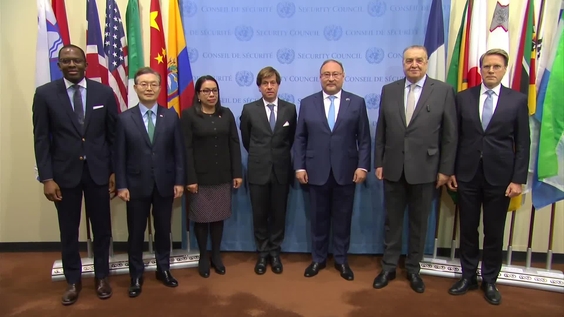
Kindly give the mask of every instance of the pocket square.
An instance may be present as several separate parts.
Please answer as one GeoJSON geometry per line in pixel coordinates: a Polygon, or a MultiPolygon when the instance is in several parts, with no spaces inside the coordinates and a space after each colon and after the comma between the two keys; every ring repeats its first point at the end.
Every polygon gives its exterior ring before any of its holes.
{"type": "Polygon", "coordinates": [[[283,127],[285,127],[289,126],[289,122],[286,121],[283,125],[283,127]]]}
{"type": "Polygon", "coordinates": [[[99,109],[104,107],[104,105],[95,105],[97,106],[93,106],[93,110],[99,109]]]}

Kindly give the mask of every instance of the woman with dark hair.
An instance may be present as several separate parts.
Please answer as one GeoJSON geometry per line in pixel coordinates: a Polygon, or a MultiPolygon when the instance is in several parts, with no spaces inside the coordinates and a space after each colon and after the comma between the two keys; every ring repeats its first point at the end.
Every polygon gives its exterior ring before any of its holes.
{"type": "Polygon", "coordinates": [[[225,275],[225,267],[222,262],[220,254],[220,248],[223,232],[224,220],[231,216],[231,200],[232,188],[240,188],[242,181],[242,169],[240,143],[234,116],[230,109],[221,106],[218,82],[211,76],[207,75],[199,78],[195,84],[195,94],[192,107],[182,111],[181,121],[187,153],[187,186],[189,202],[189,219],[194,222],[194,230],[200,252],[200,256],[198,268],[200,275],[205,278],[209,277],[210,271],[210,257],[207,251],[208,235],[211,235],[212,250],[211,257],[211,265],[218,274],[225,275]]]}

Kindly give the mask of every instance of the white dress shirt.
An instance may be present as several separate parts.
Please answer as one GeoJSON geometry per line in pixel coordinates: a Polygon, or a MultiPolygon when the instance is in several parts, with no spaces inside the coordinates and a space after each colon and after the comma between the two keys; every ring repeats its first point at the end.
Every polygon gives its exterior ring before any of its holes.
{"type": "MultiPolygon", "coordinates": [[[[337,97],[334,100],[335,120],[336,123],[337,119],[339,111],[340,106],[341,94],[341,89],[340,91],[333,95],[333,96],[337,97]]],[[[323,100],[326,118],[328,118],[329,109],[330,107],[331,101],[329,98],[330,95],[323,91],[322,93],[323,95],[323,100]]]]}
{"type": "Polygon", "coordinates": [[[271,120],[270,119],[270,113],[271,111],[269,107],[268,106],[269,104],[273,104],[274,106],[273,108],[274,112],[275,123],[277,119],[278,105],[278,98],[277,98],[272,102],[270,102],[266,101],[263,97],[264,106],[266,111],[267,121],[271,120]]]}
{"type": "MultiPolygon", "coordinates": [[[[480,91],[479,108],[479,116],[481,123],[482,121],[482,117],[484,105],[487,95],[486,91],[491,89],[487,88],[482,82],[480,91]]],[[[498,101],[501,88],[501,85],[499,85],[490,90],[494,92],[492,95],[493,103],[492,116],[495,112],[498,101]]]]}
{"type": "MultiPolygon", "coordinates": [[[[423,78],[418,81],[419,82],[413,83],[417,86],[414,89],[414,100],[415,102],[414,111],[417,106],[419,99],[421,95],[424,84],[427,77],[427,75],[426,74],[423,78]]],[[[407,111],[407,99],[410,88],[411,82],[406,78],[404,90],[404,111],[407,111]]]]}

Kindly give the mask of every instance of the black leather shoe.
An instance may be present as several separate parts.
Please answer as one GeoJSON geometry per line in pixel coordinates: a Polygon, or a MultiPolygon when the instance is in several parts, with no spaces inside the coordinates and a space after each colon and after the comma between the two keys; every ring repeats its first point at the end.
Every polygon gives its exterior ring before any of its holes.
{"type": "Polygon", "coordinates": [[[373,286],[375,289],[379,289],[383,288],[388,285],[389,281],[390,281],[396,278],[396,272],[394,271],[381,271],[378,276],[374,279],[373,286]]]}
{"type": "Polygon", "coordinates": [[[494,283],[486,283],[482,282],[481,287],[484,293],[484,297],[490,304],[495,305],[499,305],[501,302],[501,295],[494,283]]]}
{"type": "Polygon", "coordinates": [[[204,257],[200,256],[198,263],[198,271],[200,276],[204,278],[208,278],[210,275],[210,268],[209,259],[206,257],[204,257]]]}
{"type": "Polygon", "coordinates": [[[311,277],[316,276],[319,272],[321,270],[325,268],[326,267],[326,263],[322,263],[312,262],[306,269],[304,273],[304,276],[307,277],[311,277]]]}
{"type": "Polygon", "coordinates": [[[340,272],[340,276],[344,279],[350,281],[354,280],[354,274],[348,264],[339,264],[335,263],[334,265],[335,269],[336,269],[340,272]]]}
{"type": "Polygon", "coordinates": [[[165,286],[170,287],[177,287],[178,285],[178,283],[176,279],[171,275],[170,271],[156,271],[156,276],[157,280],[162,281],[165,286]]]}
{"type": "Polygon", "coordinates": [[[135,278],[133,279],[131,279],[131,283],[129,289],[128,288],[128,293],[129,297],[133,298],[139,296],[142,291],[143,278],[135,278]]]}
{"type": "Polygon", "coordinates": [[[470,278],[463,278],[456,282],[448,291],[449,294],[454,295],[461,295],[465,294],[470,290],[474,290],[478,288],[478,285],[477,278],[474,276],[470,278]]]}
{"type": "Polygon", "coordinates": [[[277,274],[281,274],[283,271],[283,266],[280,258],[277,254],[276,256],[271,256],[270,260],[271,264],[272,272],[276,273],[277,274]]]}
{"type": "Polygon", "coordinates": [[[220,257],[215,258],[217,259],[211,259],[211,265],[216,273],[222,275],[226,274],[226,271],[225,266],[224,266],[220,257]]]}
{"type": "Polygon", "coordinates": [[[256,263],[254,270],[256,274],[261,275],[265,274],[266,270],[267,262],[267,258],[265,257],[259,256],[259,257],[256,263]]]}
{"type": "Polygon", "coordinates": [[[418,293],[423,293],[425,290],[425,285],[423,281],[418,273],[408,273],[406,278],[410,281],[410,285],[413,290],[418,293]]]}

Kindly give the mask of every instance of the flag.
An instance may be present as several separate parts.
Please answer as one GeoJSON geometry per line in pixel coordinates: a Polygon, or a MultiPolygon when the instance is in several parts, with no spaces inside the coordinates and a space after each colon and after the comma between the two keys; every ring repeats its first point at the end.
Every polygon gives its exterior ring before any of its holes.
{"type": "MultiPolygon", "coordinates": [[[[564,162],[564,126],[564,102],[561,91],[564,84],[564,10],[561,11],[557,30],[554,35],[550,55],[539,86],[537,105],[534,119],[539,122],[540,129],[538,150],[536,154],[536,168],[533,180],[532,193],[533,206],[537,209],[550,205],[564,199],[564,162]]],[[[564,1],[562,4],[564,9],[564,1]]]]}
{"type": "Polygon", "coordinates": [[[150,67],[158,73],[160,74],[161,80],[161,90],[157,101],[159,105],[166,106],[167,104],[167,64],[166,51],[163,26],[162,21],[159,0],[151,0],[150,9],[150,67]]]}
{"type": "Polygon", "coordinates": [[[446,68],[444,25],[442,4],[442,0],[433,0],[432,3],[425,36],[424,45],[429,55],[428,68],[427,74],[432,78],[442,81],[445,81],[446,77],[445,66],[446,68]]]}
{"type": "Polygon", "coordinates": [[[138,0],[129,0],[127,5],[126,14],[127,41],[128,47],[128,106],[130,107],[135,105],[139,102],[138,97],[133,87],[135,74],[144,64],[143,46],[142,41],[139,7],[138,0]]]}
{"type": "Polygon", "coordinates": [[[127,45],[120,12],[115,0],[106,0],[106,7],[104,49],[108,74],[108,80],[109,86],[113,89],[118,107],[118,113],[127,110],[127,93],[128,89],[127,58],[128,53],[127,49],[127,45]]]}
{"type": "Polygon", "coordinates": [[[57,22],[58,22],[60,34],[64,45],[71,44],[68,26],[66,11],[65,4],[64,0],[52,0],[52,6],[57,22]]]}
{"type": "Polygon", "coordinates": [[[469,88],[482,84],[482,79],[480,73],[479,61],[482,54],[486,52],[487,24],[487,16],[486,9],[487,5],[485,1],[479,1],[471,0],[469,4],[467,21],[465,54],[463,74],[463,87],[469,88]]]}
{"type": "Polygon", "coordinates": [[[182,22],[178,5],[178,0],[170,0],[169,7],[168,47],[168,72],[167,77],[168,91],[168,108],[173,107],[180,116],[183,110],[189,108],[192,104],[194,93],[194,83],[191,70],[188,52],[187,51],[182,22]]]}
{"type": "Polygon", "coordinates": [[[108,83],[108,75],[101,33],[99,16],[95,0],[87,0],[87,32],[86,36],[87,48],[86,55],[88,66],[86,69],[86,78],[100,82],[107,85],[108,83]]]}
{"type": "MultiPolygon", "coordinates": [[[[465,60],[466,43],[467,23],[467,16],[469,4],[467,0],[464,8],[461,23],[458,32],[453,50],[450,64],[448,70],[447,79],[447,83],[454,87],[455,91],[459,92],[465,89],[463,81],[463,71],[465,60]]],[[[446,189],[449,195],[456,205],[458,201],[457,193],[446,189]]]]}
{"type": "MultiPolygon", "coordinates": [[[[507,52],[510,53],[509,36],[509,0],[498,0],[489,26],[489,33],[487,39],[487,50],[497,48],[502,49],[507,52]]],[[[509,87],[510,68],[508,69],[501,82],[504,86],[509,87]]]]}
{"type": "Polygon", "coordinates": [[[63,46],[63,41],[59,32],[59,27],[49,0],[37,0],[38,16],[38,29],[36,47],[36,63],[35,86],[37,87],[57,79],[62,78],[62,74],[57,64],[59,51],[63,46]]]}

